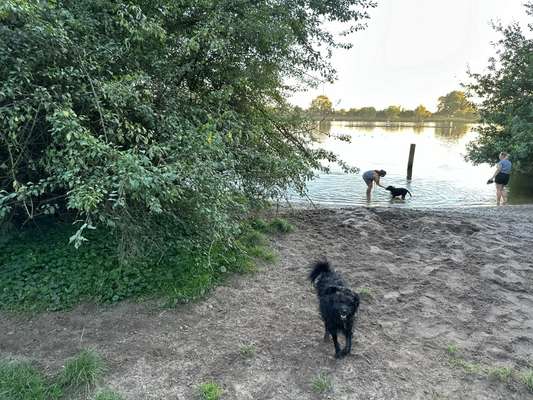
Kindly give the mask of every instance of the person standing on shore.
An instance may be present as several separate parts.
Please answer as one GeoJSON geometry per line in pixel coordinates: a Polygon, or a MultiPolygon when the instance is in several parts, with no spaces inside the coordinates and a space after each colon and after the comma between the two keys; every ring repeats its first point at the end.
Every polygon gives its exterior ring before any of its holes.
{"type": "Polygon", "coordinates": [[[495,181],[496,189],[497,204],[499,207],[500,203],[505,204],[507,203],[507,194],[505,188],[505,186],[509,183],[510,175],[512,168],[512,163],[508,159],[508,153],[502,151],[499,156],[500,161],[496,164],[496,170],[493,175],[489,182],[495,181]]]}
{"type": "Polygon", "coordinates": [[[368,201],[372,200],[371,199],[371,191],[374,183],[378,186],[379,186],[385,189],[385,186],[381,185],[380,182],[380,178],[385,176],[387,171],[383,170],[370,170],[365,172],[364,172],[362,176],[367,186],[366,194],[367,200],[368,201]]]}

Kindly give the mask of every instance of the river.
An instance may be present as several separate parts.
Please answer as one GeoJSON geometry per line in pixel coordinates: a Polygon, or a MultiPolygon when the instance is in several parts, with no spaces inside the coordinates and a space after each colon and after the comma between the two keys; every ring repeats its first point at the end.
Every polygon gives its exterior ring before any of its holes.
{"type": "MultiPolygon", "coordinates": [[[[407,197],[406,201],[396,200],[392,201],[389,192],[378,187],[374,189],[370,205],[419,208],[488,206],[495,205],[495,185],[486,183],[494,171],[494,167],[484,164],[476,166],[465,160],[466,145],[477,137],[476,125],[457,124],[453,126],[426,122],[423,126],[415,126],[408,124],[389,126],[385,123],[364,123],[336,121],[322,126],[315,136],[318,146],[334,152],[350,165],[360,168],[360,174],[346,174],[337,165],[331,165],[331,174],[320,174],[308,184],[308,196],[312,202],[323,205],[336,206],[347,206],[368,205],[365,194],[366,186],[361,176],[364,171],[372,169],[384,169],[388,174],[381,180],[384,186],[404,187],[412,192],[413,198],[407,197]],[[407,181],[406,174],[409,149],[412,143],[416,144],[412,181],[407,181]],[[351,138],[349,143],[339,140],[339,135],[351,138]]],[[[531,197],[522,195],[513,197],[511,192],[510,203],[533,202],[531,197]]],[[[294,193],[289,193],[290,202],[301,202],[303,199],[294,193]]]]}

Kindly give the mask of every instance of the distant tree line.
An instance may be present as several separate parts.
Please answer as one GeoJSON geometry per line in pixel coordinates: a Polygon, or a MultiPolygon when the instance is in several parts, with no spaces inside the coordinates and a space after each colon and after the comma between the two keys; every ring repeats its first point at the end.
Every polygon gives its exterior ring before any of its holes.
{"type": "Polygon", "coordinates": [[[344,109],[335,110],[331,102],[327,96],[322,95],[315,98],[311,103],[310,107],[306,110],[312,119],[327,120],[351,120],[403,122],[401,121],[415,122],[452,120],[457,121],[472,122],[476,121],[479,117],[475,106],[462,91],[453,91],[443,96],[439,97],[437,111],[433,112],[429,111],[424,105],[420,105],[413,110],[406,109],[398,105],[391,105],[385,109],[379,110],[374,107],[368,107],[344,109]]]}

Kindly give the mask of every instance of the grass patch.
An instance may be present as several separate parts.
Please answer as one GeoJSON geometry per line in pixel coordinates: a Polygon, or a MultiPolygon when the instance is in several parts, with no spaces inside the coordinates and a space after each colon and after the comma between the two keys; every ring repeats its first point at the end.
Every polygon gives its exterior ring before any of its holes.
{"type": "Polygon", "coordinates": [[[513,377],[513,369],[510,367],[494,367],[488,369],[488,374],[489,378],[505,383],[509,383],[512,381],[513,377]]]}
{"type": "Polygon", "coordinates": [[[471,374],[482,374],[486,373],[486,368],[484,368],[481,364],[469,362],[461,358],[452,358],[450,362],[455,367],[462,368],[466,373],[471,374]]]}
{"type": "Polygon", "coordinates": [[[239,350],[241,357],[245,359],[249,359],[254,357],[256,353],[256,349],[254,345],[243,345],[239,350]]]}
{"type": "Polygon", "coordinates": [[[253,229],[260,232],[267,232],[269,228],[269,225],[264,219],[260,218],[256,218],[252,220],[251,220],[250,224],[253,229]]]}
{"type": "Polygon", "coordinates": [[[107,389],[105,390],[100,391],[95,395],[93,400],[123,400],[124,398],[119,394],[113,391],[107,389]]]}
{"type": "Polygon", "coordinates": [[[458,350],[457,345],[453,344],[451,344],[447,346],[446,351],[450,356],[455,356],[457,354],[458,350]]]}
{"type": "Polygon", "coordinates": [[[274,218],[268,225],[269,231],[275,233],[273,232],[284,233],[289,233],[294,231],[294,227],[287,221],[283,219],[279,218],[274,218]]]}
{"type": "Polygon", "coordinates": [[[463,369],[466,373],[471,374],[478,374],[482,375],[487,373],[487,369],[480,364],[466,361],[465,359],[459,356],[459,350],[457,345],[451,342],[446,348],[446,353],[450,356],[449,362],[453,367],[463,369]]]}
{"type": "Polygon", "coordinates": [[[369,299],[373,298],[373,290],[367,287],[364,287],[359,289],[358,294],[363,298],[369,299]]]}
{"type": "Polygon", "coordinates": [[[289,233],[294,231],[294,226],[284,219],[280,218],[275,218],[268,222],[261,218],[257,218],[250,221],[250,226],[255,230],[259,232],[272,234],[275,233],[289,233]]]}
{"type": "Polygon", "coordinates": [[[263,260],[270,263],[276,262],[277,258],[275,254],[270,248],[263,246],[252,246],[247,249],[247,252],[249,256],[254,258],[263,260]]]}
{"type": "Polygon", "coordinates": [[[520,378],[521,382],[525,385],[530,392],[533,392],[533,371],[532,369],[528,369],[528,370],[521,374],[520,378]]]}
{"type": "Polygon", "coordinates": [[[90,391],[103,376],[105,371],[105,365],[103,360],[98,353],[91,349],[85,349],[78,354],[67,361],[59,379],[61,383],[65,388],[86,390],[86,392],[90,391]]]}
{"type": "Polygon", "coordinates": [[[320,373],[313,381],[312,384],[312,388],[313,392],[320,394],[326,393],[331,391],[333,387],[333,384],[331,379],[328,375],[324,373],[320,373]]]}
{"type": "Polygon", "coordinates": [[[62,393],[60,389],[55,385],[51,385],[41,373],[27,361],[5,360],[0,360],[0,399],[5,400],[52,400],[59,399],[62,393]]]}
{"type": "Polygon", "coordinates": [[[477,363],[469,362],[458,356],[457,355],[458,351],[457,346],[452,344],[447,347],[446,350],[450,357],[450,364],[455,367],[463,369],[467,373],[474,374],[507,384],[514,382],[523,383],[529,391],[533,393],[533,369],[529,369],[524,372],[517,371],[508,366],[494,367],[490,367],[477,363]]]}
{"type": "Polygon", "coordinates": [[[276,256],[275,254],[268,245],[267,237],[261,232],[253,228],[253,223],[251,227],[245,227],[241,236],[238,241],[244,253],[253,259],[259,259],[271,263],[276,261],[276,256]]]}
{"type": "Polygon", "coordinates": [[[267,244],[267,240],[266,236],[262,233],[256,230],[252,229],[246,229],[239,241],[242,243],[248,246],[263,246],[267,244]]]}
{"type": "Polygon", "coordinates": [[[43,374],[28,361],[23,361],[0,359],[0,400],[84,400],[90,398],[94,400],[123,400],[122,396],[115,392],[108,390],[101,390],[91,397],[92,391],[97,383],[103,376],[105,369],[104,363],[100,356],[93,350],[84,350],[67,361],[63,370],[53,377],[48,377],[43,374]]]}
{"type": "Polygon", "coordinates": [[[222,388],[216,383],[214,382],[202,383],[198,388],[199,396],[201,400],[219,400],[223,393],[222,388]]]}

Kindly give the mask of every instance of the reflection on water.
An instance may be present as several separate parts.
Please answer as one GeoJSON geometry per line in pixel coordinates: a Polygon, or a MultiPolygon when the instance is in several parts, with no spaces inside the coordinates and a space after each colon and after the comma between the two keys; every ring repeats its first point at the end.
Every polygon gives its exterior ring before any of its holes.
{"type": "Polygon", "coordinates": [[[464,137],[467,132],[471,129],[471,125],[467,124],[450,124],[446,123],[444,124],[439,124],[435,125],[435,136],[444,140],[451,141],[456,141],[464,137]]]}
{"type": "Polygon", "coordinates": [[[424,128],[424,125],[422,124],[414,124],[413,126],[413,130],[415,133],[419,133],[423,132],[424,128]]]}
{"type": "Polygon", "coordinates": [[[310,135],[313,140],[314,141],[318,143],[322,143],[326,142],[326,140],[330,139],[332,124],[330,121],[322,121],[317,124],[317,125],[315,130],[310,133],[310,135]]]}
{"type": "Polygon", "coordinates": [[[332,125],[331,121],[320,121],[318,124],[318,132],[322,134],[329,135],[331,131],[331,127],[332,125]]]}
{"type": "Polygon", "coordinates": [[[525,174],[514,173],[511,178],[509,186],[509,202],[516,204],[524,204],[533,202],[533,176],[525,174]]]}
{"type": "MultiPolygon", "coordinates": [[[[466,144],[477,136],[474,125],[425,123],[421,125],[403,124],[388,126],[384,123],[377,123],[372,126],[367,123],[342,122],[336,121],[328,125],[324,123],[314,134],[319,146],[338,154],[350,165],[359,167],[362,171],[359,175],[345,174],[338,166],[330,165],[332,174],[321,175],[309,183],[309,197],[313,202],[334,205],[366,205],[365,190],[366,186],[361,176],[364,171],[372,169],[385,169],[388,175],[381,181],[385,186],[390,185],[407,188],[414,194],[412,199],[391,202],[389,193],[380,188],[374,189],[371,205],[388,205],[404,207],[451,207],[495,205],[495,186],[486,184],[494,169],[487,164],[474,166],[464,160],[466,144]],[[406,169],[410,143],[416,144],[412,181],[406,181],[406,169]],[[348,136],[352,139],[350,143],[334,139],[338,136],[348,136]]],[[[521,180],[513,176],[509,201],[513,203],[533,199],[532,195],[518,195],[519,191],[512,185],[521,180]]],[[[289,198],[294,201],[301,201],[300,197],[292,193],[289,198]]]]}

